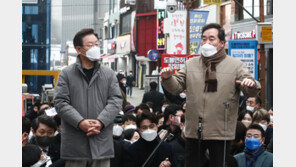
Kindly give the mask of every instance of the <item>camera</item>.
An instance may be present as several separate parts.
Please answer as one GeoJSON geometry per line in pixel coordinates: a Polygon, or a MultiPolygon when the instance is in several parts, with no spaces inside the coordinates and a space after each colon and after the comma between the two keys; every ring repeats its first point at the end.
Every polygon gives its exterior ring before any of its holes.
{"type": "Polygon", "coordinates": [[[175,0],[167,0],[167,5],[166,10],[171,13],[173,13],[177,10],[178,6],[177,5],[177,1],[175,0]]]}

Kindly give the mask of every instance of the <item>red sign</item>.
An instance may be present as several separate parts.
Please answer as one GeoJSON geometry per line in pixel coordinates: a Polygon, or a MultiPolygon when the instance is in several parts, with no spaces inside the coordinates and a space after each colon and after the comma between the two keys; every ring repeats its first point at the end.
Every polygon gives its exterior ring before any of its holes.
{"type": "Polygon", "coordinates": [[[198,55],[189,55],[173,54],[163,54],[161,57],[162,61],[161,59],[161,67],[162,69],[166,67],[169,67],[174,70],[178,71],[184,67],[185,66],[185,62],[189,59],[193,57],[200,56],[198,55]]]}

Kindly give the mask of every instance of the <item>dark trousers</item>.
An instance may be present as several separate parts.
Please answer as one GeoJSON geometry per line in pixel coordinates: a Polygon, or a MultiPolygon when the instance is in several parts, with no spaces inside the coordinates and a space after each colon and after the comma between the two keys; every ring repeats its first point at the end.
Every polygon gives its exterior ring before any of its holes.
{"type": "MultiPolygon", "coordinates": [[[[215,167],[223,167],[224,159],[224,141],[218,140],[201,140],[200,147],[199,146],[199,140],[195,139],[187,138],[185,142],[185,167],[202,167],[206,166],[215,167]],[[209,157],[208,157],[207,156],[206,152],[207,148],[209,152],[209,157]],[[208,158],[211,160],[208,161],[208,158]]],[[[230,156],[229,151],[229,147],[230,141],[226,141],[226,163],[225,167],[227,167],[227,161],[229,161],[230,156]]]]}

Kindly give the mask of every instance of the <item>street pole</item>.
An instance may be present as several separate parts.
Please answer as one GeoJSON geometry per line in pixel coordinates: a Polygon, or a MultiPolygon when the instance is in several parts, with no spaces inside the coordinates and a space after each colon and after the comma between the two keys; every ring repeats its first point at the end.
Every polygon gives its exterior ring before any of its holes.
{"type": "MultiPolygon", "coordinates": [[[[260,97],[262,101],[262,107],[265,108],[265,59],[266,61],[265,56],[265,48],[264,44],[260,44],[260,78],[261,90],[260,97]]],[[[263,23],[264,21],[264,0],[260,0],[260,22],[263,23]]],[[[260,35],[262,34],[258,34],[256,35],[260,35]]]]}
{"type": "Polygon", "coordinates": [[[186,54],[189,55],[189,45],[190,47],[189,42],[190,42],[189,37],[190,31],[189,33],[190,29],[189,25],[190,23],[189,11],[190,9],[189,0],[186,0],[186,9],[187,13],[186,28],[186,54]]]}

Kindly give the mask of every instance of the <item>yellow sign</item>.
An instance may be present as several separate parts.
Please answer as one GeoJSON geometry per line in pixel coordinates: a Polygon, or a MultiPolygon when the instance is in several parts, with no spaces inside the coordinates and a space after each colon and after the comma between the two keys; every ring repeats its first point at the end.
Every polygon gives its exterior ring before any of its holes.
{"type": "Polygon", "coordinates": [[[222,3],[222,0],[203,0],[203,4],[207,4],[212,5],[214,4],[219,5],[222,3]]]}
{"type": "Polygon", "coordinates": [[[272,26],[265,26],[263,27],[262,28],[262,42],[269,42],[273,40],[272,37],[272,26]]]}

